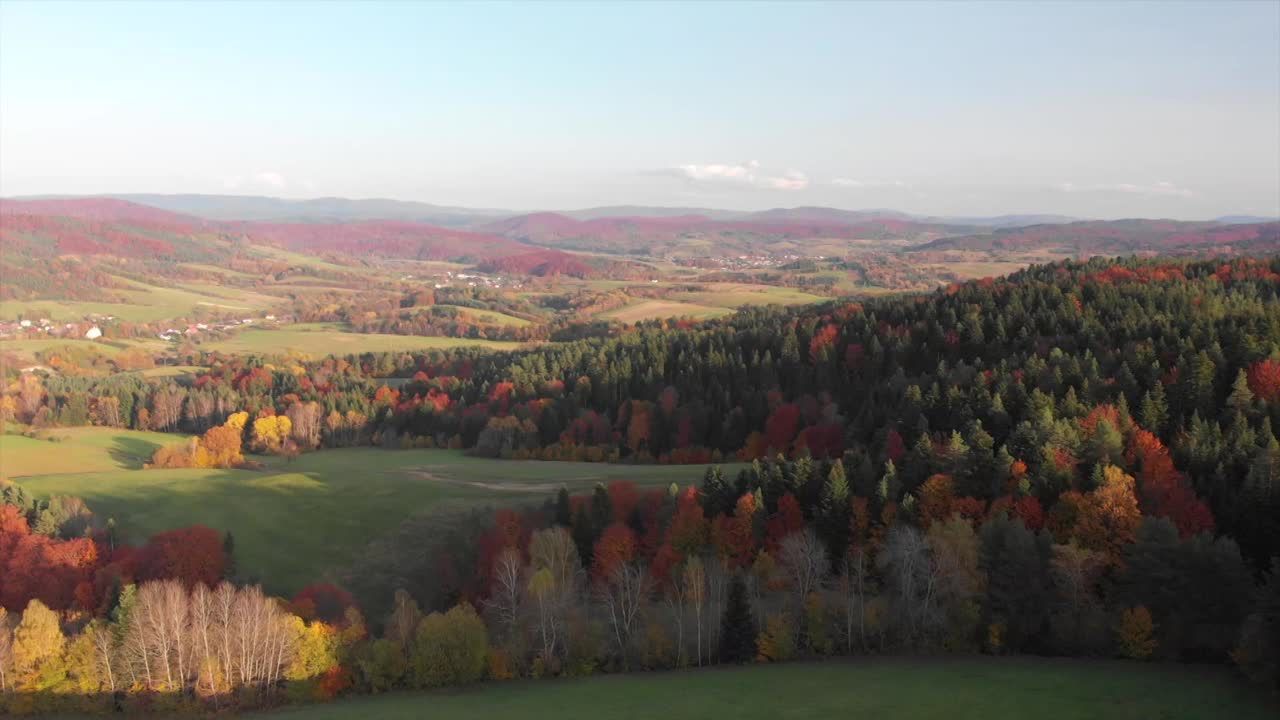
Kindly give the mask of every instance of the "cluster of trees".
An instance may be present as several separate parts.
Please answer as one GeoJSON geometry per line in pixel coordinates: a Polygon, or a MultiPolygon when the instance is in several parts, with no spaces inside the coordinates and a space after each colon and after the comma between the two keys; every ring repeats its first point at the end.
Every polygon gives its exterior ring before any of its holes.
{"type": "MultiPolygon", "coordinates": [[[[147,467],[156,468],[234,468],[243,464],[242,437],[248,418],[248,413],[240,412],[230,415],[224,424],[207,430],[202,436],[190,438],[187,442],[160,448],[156,451],[147,467]]],[[[276,447],[280,446],[280,430],[284,429],[284,435],[289,435],[289,426],[281,428],[279,420],[289,423],[288,416],[261,418],[254,423],[254,437],[263,444],[270,440],[276,447]]]]}
{"type": "Polygon", "coordinates": [[[204,582],[211,585],[222,579],[232,566],[233,538],[201,525],[161,532],[150,537],[144,545],[137,547],[120,542],[114,522],[99,523],[80,499],[56,497],[46,501],[33,500],[18,484],[6,483],[0,492],[0,606],[11,612],[20,612],[34,599],[51,609],[76,613],[100,614],[114,604],[121,586],[133,582],[175,578],[187,583],[204,582]]]}
{"type": "MultiPolygon", "coordinates": [[[[1275,683],[1278,566],[1259,576],[1232,539],[1212,534],[1211,526],[1147,502],[1157,483],[1138,458],[1121,453],[1116,464],[1099,465],[1095,487],[1069,491],[1043,506],[1015,461],[999,481],[1007,490],[992,500],[959,494],[953,477],[938,472],[909,490],[891,459],[870,483],[846,473],[843,461],[778,460],[756,463],[732,481],[713,467],[699,488],[642,490],[625,481],[598,487],[591,496],[571,497],[565,490],[538,510],[499,511],[487,526],[434,550],[436,559],[416,580],[416,595],[438,605],[466,599],[481,608],[503,671],[532,676],[746,661],[902,650],[1016,652],[1224,661],[1233,659],[1251,674],[1275,683]]],[[[411,596],[400,591],[389,626],[411,596]]]]}
{"type": "Polygon", "coordinates": [[[127,712],[170,711],[199,700],[216,706],[257,704],[269,698],[284,680],[295,682],[311,697],[330,697],[342,688],[342,679],[335,676],[338,650],[352,633],[320,621],[307,622],[291,612],[285,603],[265,595],[259,587],[237,587],[226,581],[211,587],[201,582],[189,586],[174,578],[121,587],[110,610],[97,617],[60,614],[34,599],[19,614],[0,609],[0,708],[13,712],[111,710],[127,712]]]}
{"type": "Polygon", "coordinates": [[[341,693],[458,685],[486,678],[494,680],[890,652],[1021,652],[1224,661],[1229,658],[1258,680],[1277,684],[1280,560],[1257,583],[1234,541],[1205,532],[1183,533],[1172,519],[1142,513],[1137,480],[1120,466],[1103,466],[1101,484],[1067,512],[1032,512],[1015,497],[988,502],[960,496],[937,474],[910,494],[897,489],[891,462],[870,496],[858,494],[839,461],[778,460],[756,463],[732,481],[709,468],[699,488],[642,489],[621,481],[574,498],[563,490],[539,508],[498,511],[469,545],[449,554],[456,572],[433,575],[429,582],[454,583],[438,612],[424,613],[412,593],[398,590],[388,611],[371,627],[345,591],[329,585],[310,586],[288,602],[221,581],[221,573],[185,573],[180,564],[166,568],[167,580],[119,577],[98,607],[56,606],[34,596],[0,610],[0,691],[0,707],[13,711],[248,706],[290,700],[327,700],[341,693]]]}

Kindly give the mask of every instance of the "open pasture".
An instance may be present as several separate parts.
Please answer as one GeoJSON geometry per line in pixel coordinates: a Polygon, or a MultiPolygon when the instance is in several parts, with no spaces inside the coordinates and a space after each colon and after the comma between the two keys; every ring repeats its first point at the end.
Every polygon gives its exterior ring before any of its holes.
{"type": "Polygon", "coordinates": [[[733,312],[727,308],[667,300],[645,300],[603,313],[599,316],[603,319],[632,323],[645,320],[684,317],[700,320],[723,316],[733,312]]]}
{"type": "Polygon", "coordinates": [[[261,720],[300,718],[327,720],[375,717],[390,720],[430,717],[471,720],[505,717],[565,720],[639,720],[660,716],[669,720],[701,720],[705,718],[816,720],[869,717],[879,720],[1010,720],[1032,717],[1042,720],[1251,720],[1275,717],[1274,701],[1220,667],[1159,665],[1117,661],[959,656],[952,658],[867,658],[849,661],[716,668],[676,672],[640,673],[581,679],[494,683],[452,692],[386,694],[254,715],[261,720]]]}
{"type": "Polygon", "coordinates": [[[331,354],[341,355],[371,352],[391,352],[439,349],[468,346],[486,347],[495,350],[510,350],[519,347],[519,343],[462,338],[355,333],[343,331],[338,325],[326,323],[295,324],[277,329],[252,328],[244,330],[229,338],[203,344],[202,349],[233,354],[277,354],[298,353],[319,357],[331,354]]]}
{"type": "Polygon", "coordinates": [[[71,495],[82,497],[100,519],[114,518],[128,539],[139,542],[155,532],[198,523],[234,533],[239,567],[246,576],[260,578],[275,592],[291,592],[345,565],[368,544],[412,515],[456,508],[543,502],[564,484],[573,492],[589,492],[596,482],[626,479],[648,486],[700,483],[704,466],[642,466],[482,459],[447,450],[386,450],[371,448],[329,449],[303,455],[291,462],[277,457],[256,457],[263,469],[217,469],[143,470],[140,463],[162,444],[181,442],[183,436],[94,428],[54,431],[66,438],[57,443],[11,435],[3,437],[4,473],[38,496],[71,495]]]}

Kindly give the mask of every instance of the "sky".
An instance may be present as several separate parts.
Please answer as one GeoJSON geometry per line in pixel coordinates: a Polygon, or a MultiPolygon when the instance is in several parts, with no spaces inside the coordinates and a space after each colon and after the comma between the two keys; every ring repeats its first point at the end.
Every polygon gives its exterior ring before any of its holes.
{"type": "Polygon", "coordinates": [[[933,215],[1058,213],[1081,217],[1209,218],[1227,214],[1280,215],[1280,2],[771,4],[469,3],[61,3],[0,0],[0,195],[150,192],[395,198],[441,204],[531,210],[625,204],[759,209],[813,204],[851,209],[888,208],[933,215]]]}

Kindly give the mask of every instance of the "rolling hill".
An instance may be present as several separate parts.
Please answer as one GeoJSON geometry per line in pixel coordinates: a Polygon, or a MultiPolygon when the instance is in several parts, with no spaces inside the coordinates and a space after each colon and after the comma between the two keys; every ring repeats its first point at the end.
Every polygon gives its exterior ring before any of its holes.
{"type": "Polygon", "coordinates": [[[757,254],[795,252],[808,240],[836,240],[846,247],[851,243],[873,243],[886,247],[930,240],[963,230],[893,217],[871,217],[854,221],[850,215],[829,217],[822,212],[791,216],[725,220],[696,215],[625,217],[600,217],[582,221],[559,213],[538,213],[508,218],[481,226],[485,231],[523,242],[567,249],[601,252],[712,257],[725,254],[757,254]]]}
{"type": "Polygon", "coordinates": [[[267,245],[311,255],[333,254],[474,263],[513,257],[520,258],[513,266],[535,271],[585,275],[591,272],[591,267],[560,251],[537,248],[496,234],[468,231],[403,220],[366,220],[323,222],[223,221],[203,219],[112,198],[71,199],[0,200],[0,239],[4,239],[6,255],[108,255],[119,258],[180,259],[210,262],[225,259],[238,246],[267,245]]]}
{"type": "Polygon", "coordinates": [[[1253,252],[1273,252],[1280,247],[1280,222],[1226,225],[1209,222],[1186,222],[1166,220],[1131,219],[1114,221],[1091,221],[1001,229],[988,233],[941,238],[914,248],[918,251],[959,250],[998,252],[1056,252],[1077,255],[1113,255],[1160,252],[1181,254],[1207,252],[1226,254],[1253,252]]]}

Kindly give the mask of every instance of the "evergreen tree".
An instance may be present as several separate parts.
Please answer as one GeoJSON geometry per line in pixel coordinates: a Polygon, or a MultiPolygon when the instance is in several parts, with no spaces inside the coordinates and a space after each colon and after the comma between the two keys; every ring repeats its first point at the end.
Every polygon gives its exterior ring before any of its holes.
{"type": "Polygon", "coordinates": [[[613,515],[612,502],[607,489],[604,484],[598,482],[595,487],[591,501],[591,525],[593,539],[598,538],[613,521],[613,515]]]}
{"type": "MultiPolygon", "coordinates": [[[[701,489],[705,504],[707,516],[730,513],[736,501],[737,497],[732,488],[726,480],[721,466],[714,465],[707,468],[704,474],[701,489]]],[[[759,467],[757,461],[752,467],[759,467]]]]}
{"type": "Polygon", "coordinates": [[[1140,416],[1139,421],[1144,428],[1162,437],[1167,422],[1168,414],[1168,408],[1162,383],[1157,380],[1150,389],[1144,394],[1139,412],[1140,416]]]}
{"type": "Polygon", "coordinates": [[[1048,556],[1051,542],[1048,537],[1038,538],[1018,520],[999,514],[986,523],[981,530],[980,567],[988,576],[987,590],[982,607],[983,622],[989,634],[997,627],[995,634],[1002,638],[1002,649],[1020,651],[1041,631],[1047,618],[1048,598],[1048,556]]]}
{"type": "Polygon", "coordinates": [[[1228,411],[1237,415],[1246,416],[1252,411],[1254,396],[1248,384],[1248,379],[1245,371],[1242,367],[1238,373],[1226,402],[1228,411]]]}
{"type": "Polygon", "coordinates": [[[829,471],[823,491],[820,510],[821,517],[820,530],[830,558],[834,564],[844,557],[848,543],[850,510],[850,492],[842,461],[837,459],[829,471]]]}
{"type": "Polygon", "coordinates": [[[591,566],[596,535],[593,530],[591,515],[585,503],[580,505],[574,516],[571,534],[579,557],[585,569],[591,566]]]}
{"type": "Polygon", "coordinates": [[[745,582],[741,576],[735,574],[730,582],[725,609],[723,614],[720,638],[720,658],[722,662],[740,664],[754,661],[756,653],[756,629],[754,617],[745,582]]]}
{"type": "Polygon", "coordinates": [[[232,533],[228,530],[224,535],[222,546],[225,559],[225,569],[224,573],[226,578],[235,578],[236,572],[235,542],[232,533]]]}
{"type": "Polygon", "coordinates": [[[555,508],[555,524],[561,527],[570,528],[573,524],[572,508],[569,493],[566,487],[562,486],[557,494],[555,508]]]}

